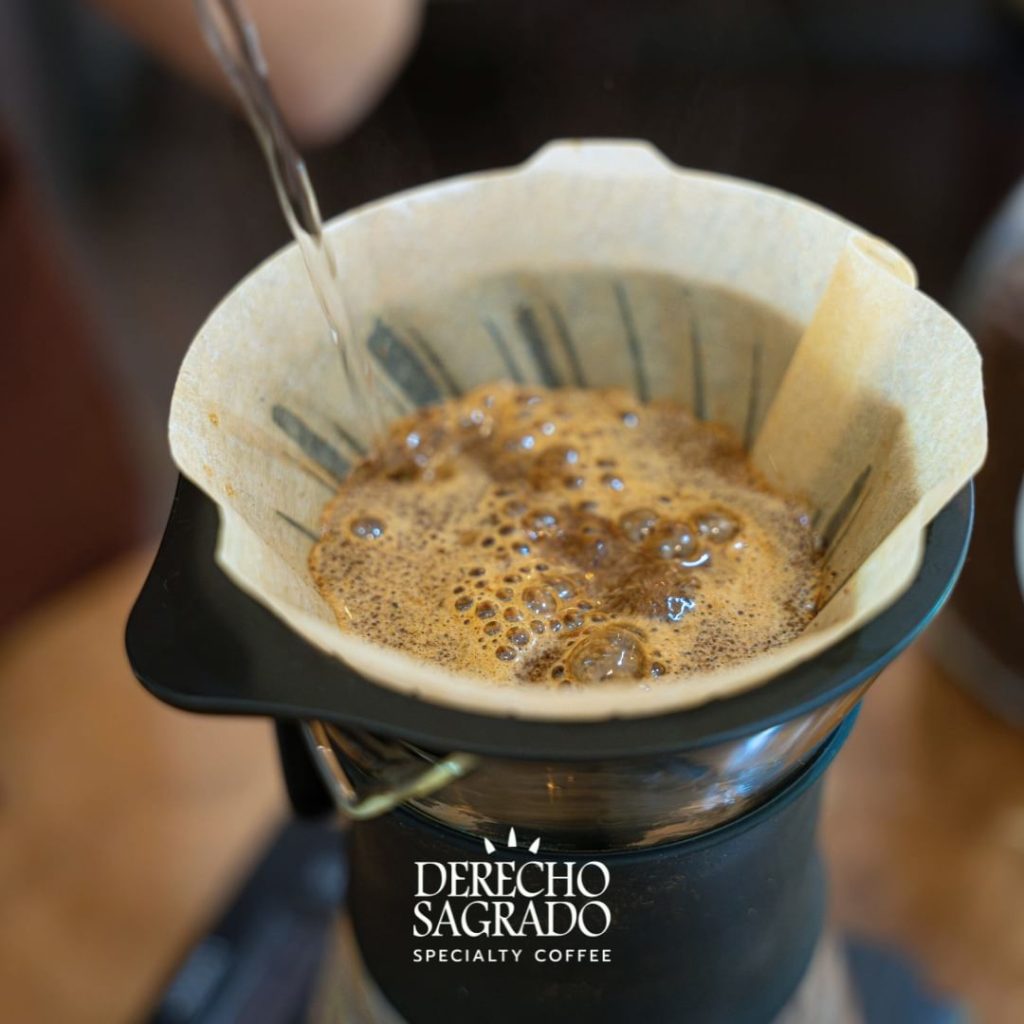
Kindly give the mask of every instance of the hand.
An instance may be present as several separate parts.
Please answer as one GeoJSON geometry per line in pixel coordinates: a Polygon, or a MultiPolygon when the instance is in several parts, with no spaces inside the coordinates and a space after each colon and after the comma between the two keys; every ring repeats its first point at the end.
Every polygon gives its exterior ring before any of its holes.
{"type": "MultiPolygon", "coordinates": [[[[420,19],[420,0],[242,0],[259,32],[274,94],[290,127],[300,143],[325,142],[342,133],[364,115],[390,83],[414,42],[420,19]]],[[[191,0],[93,0],[119,24],[172,65],[224,97],[230,97],[228,85],[201,38],[191,0]]]]}

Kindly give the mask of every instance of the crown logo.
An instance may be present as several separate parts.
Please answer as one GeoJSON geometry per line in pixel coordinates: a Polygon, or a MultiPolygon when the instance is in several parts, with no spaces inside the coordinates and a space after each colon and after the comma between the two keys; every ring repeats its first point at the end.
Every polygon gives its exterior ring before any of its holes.
{"type": "MultiPolygon", "coordinates": [[[[508,849],[519,849],[516,833],[514,827],[510,827],[507,838],[506,845],[508,849]]],[[[492,841],[485,837],[483,840],[485,850],[488,855],[493,855],[498,849],[492,841]]],[[[539,850],[541,839],[537,836],[526,848],[532,854],[536,854],[539,850]]]]}

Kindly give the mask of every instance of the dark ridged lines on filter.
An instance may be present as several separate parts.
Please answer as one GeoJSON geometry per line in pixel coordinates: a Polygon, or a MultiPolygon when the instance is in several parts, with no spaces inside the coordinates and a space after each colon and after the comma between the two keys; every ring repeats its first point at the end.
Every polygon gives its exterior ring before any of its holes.
{"type": "Polygon", "coordinates": [[[419,407],[436,403],[442,400],[443,394],[420,357],[386,324],[378,318],[368,340],[369,350],[390,378],[415,406],[419,407]]]}
{"type": "Polygon", "coordinates": [[[584,387],[586,383],[583,367],[573,338],[567,323],[561,311],[554,302],[548,302],[547,308],[566,357],[570,369],[571,383],[578,387],[584,387]]]}
{"type": "MultiPolygon", "coordinates": [[[[831,553],[848,529],[861,505],[873,467],[869,464],[856,478],[831,515],[824,529],[820,531],[823,547],[827,555],[831,553]]],[[[816,519],[820,518],[820,512],[816,519]]]]}
{"type": "Polygon", "coordinates": [[[352,465],[328,441],[309,427],[300,417],[282,405],[274,405],[271,410],[272,420],[289,438],[295,442],[304,454],[340,483],[348,474],[352,465]]]}
{"type": "Polygon", "coordinates": [[[444,385],[450,396],[458,397],[463,393],[463,389],[459,386],[451,375],[447,367],[438,355],[434,347],[420,331],[413,327],[408,327],[408,333],[412,337],[431,366],[444,385]]]}
{"type": "Polygon", "coordinates": [[[367,450],[366,446],[340,424],[332,420],[332,426],[339,438],[359,457],[365,457],[367,450]]]}
{"type": "Polygon", "coordinates": [[[627,343],[634,369],[635,391],[641,402],[646,402],[650,400],[650,391],[645,364],[631,306],[625,286],[620,282],[615,282],[614,289],[617,304],[624,330],[627,343]]]}
{"type": "Polygon", "coordinates": [[[693,410],[696,418],[703,421],[707,419],[706,396],[703,346],[697,317],[691,309],[689,318],[693,381],[693,410]]]}
{"type": "Polygon", "coordinates": [[[747,411],[744,429],[744,447],[749,452],[753,445],[761,387],[761,380],[763,349],[762,343],[758,341],[753,346],[751,352],[751,372],[747,411]]]}
{"type": "Polygon", "coordinates": [[[520,384],[525,382],[522,372],[514,358],[506,340],[496,322],[490,318],[485,318],[482,322],[485,329],[499,353],[504,363],[509,377],[515,382],[520,384]]]}
{"type": "Polygon", "coordinates": [[[530,350],[538,369],[541,382],[548,387],[556,387],[563,383],[552,362],[548,344],[542,334],[534,311],[528,305],[520,305],[516,312],[516,323],[530,350]]]}
{"type": "Polygon", "coordinates": [[[319,538],[317,534],[300,522],[280,510],[275,510],[278,516],[296,530],[313,542],[317,542],[319,538]]]}

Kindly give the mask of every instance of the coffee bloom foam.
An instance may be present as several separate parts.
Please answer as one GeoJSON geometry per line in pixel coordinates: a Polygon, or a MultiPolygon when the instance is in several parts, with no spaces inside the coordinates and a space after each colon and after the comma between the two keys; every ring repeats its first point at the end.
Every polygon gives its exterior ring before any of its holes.
{"type": "Polygon", "coordinates": [[[343,629],[445,666],[491,678],[550,685],[579,685],[701,671],[747,658],[796,637],[815,613],[820,581],[820,560],[806,508],[772,490],[750,466],[738,441],[725,429],[699,420],[666,399],[640,407],[626,390],[549,390],[494,384],[395,422],[376,451],[351,474],[324,512],[321,538],[310,555],[310,570],[343,629]]]}

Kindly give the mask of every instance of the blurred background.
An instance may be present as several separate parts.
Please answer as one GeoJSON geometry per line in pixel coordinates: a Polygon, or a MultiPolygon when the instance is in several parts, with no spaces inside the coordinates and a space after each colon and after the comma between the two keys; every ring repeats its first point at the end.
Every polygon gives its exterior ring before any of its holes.
{"type": "MultiPolygon", "coordinates": [[[[998,287],[1024,245],[1011,195],[1024,170],[1024,7],[1007,0],[559,0],[434,0],[425,4],[338,0],[337,9],[363,8],[315,39],[302,36],[301,20],[319,5],[305,0],[280,8],[264,41],[327,216],[432,179],[522,161],[552,137],[646,137],[676,163],[755,179],[813,199],[893,242],[918,265],[923,290],[963,314],[996,354],[1000,409],[993,409],[992,517],[968,568],[969,602],[935,648],[949,666],[970,650],[999,660],[1000,687],[973,686],[1003,717],[1021,713],[1013,665],[1023,666],[1019,589],[1013,569],[1012,500],[1021,482],[1022,291],[998,287]],[[379,54],[378,66],[325,106],[310,79],[344,79],[366,48],[379,54]],[[290,73],[308,51],[310,78],[290,73]],[[1002,206],[1000,228],[984,235],[1002,206]]],[[[52,726],[49,687],[93,683],[70,702],[83,716],[120,707],[128,677],[118,645],[124,614],[167,513],[176,475],[166,445],[166,415],[177,368],[193,334],[221,295],[288,238],[261,155],[204,59],[195,28],[166,27],[161,3],[7,0],[0,7],[0,295],[4,363],[0,386],[0,463],[7,477],[1,506],[0,654],[0,835],[16,845],[32,819],[16,817],[18,792],[49,800],[50,776],[34,774],[52,726]],[[119,576],[89,576],[105,565],[128,565],[119,576]],[[41,647],[64,660],[38,662],[41,647]]],[[[284,808],[264,733],[214,733],[208,724],[160,726],[142,703],[118,721],[145,734],[87,794],[149,778],[149,796],[134,790],[140,809],[164,785],[181,801],[182,827],[196,829],[187,853],[170,831],[150,849],[135,818],[116,854],[135,863],[170,847],[176,861],[160,906],[169,923],[163,933],[145,922],[142,872],[121,919],[111,921],[100,966],[137,965],[117,998],[82,966],[61,997],[33,989],[30,944],[0,938],[0,963],[21,964],[22,1020],[136,1020],[284,808]],[[227,774],[211,789],[208,773],[183,766],[216,735],[227,774]],[[165,741],[174,769],[153,754],[153,734],[165,741]],[[183,806],[194,789],[207,802],[198,816],[183,806]],[[223,853],[211,853],[203,837],[220,828],[223,853]]],[[[930,984],[963,993],[968,955],[955,942],[999,930],[999,981],[972,993],[986,1020],[1024,1017],[1024,931],[1009,925],[1010,910],[1024,920],[1024,772],[1017,735],[952,688],[927,704],[937,721],[977,722],[977,749],[999,750],[1003,767],[981,759],[961,782],[976,819],[1000,776],[1011,793],[999,807],[997,861],[959,867],[1000,881],[1005,914],[965,923],[928,907],[891,929],[893,941],[926,921],[951,931],[931,961],[930,984]]],[[[73,909],[24,907],[20,935],[37,936],[40,950],[64,927],[85,943],[103,912],[80,900],[55,860],[72,856],[61,831],[74,803],[65,795],[20,854],[0,850],[0,901],[65,880],[73,909]]],[[[108,720],[78,756],[100,759],[123,740],[108,720]]],[[[857,856],[839,851],[840,892],[854,908],[857,856]]],[[[106,829],[128,797],[90,805],[106,829]]],[[[877,746],[864,746],[858,764],[888,764],[877,746]]],[[[62,754],[79,740],[69,723],[62,754]]],[[[932,678],[915,662],[914,679],[932,678]]]]}

